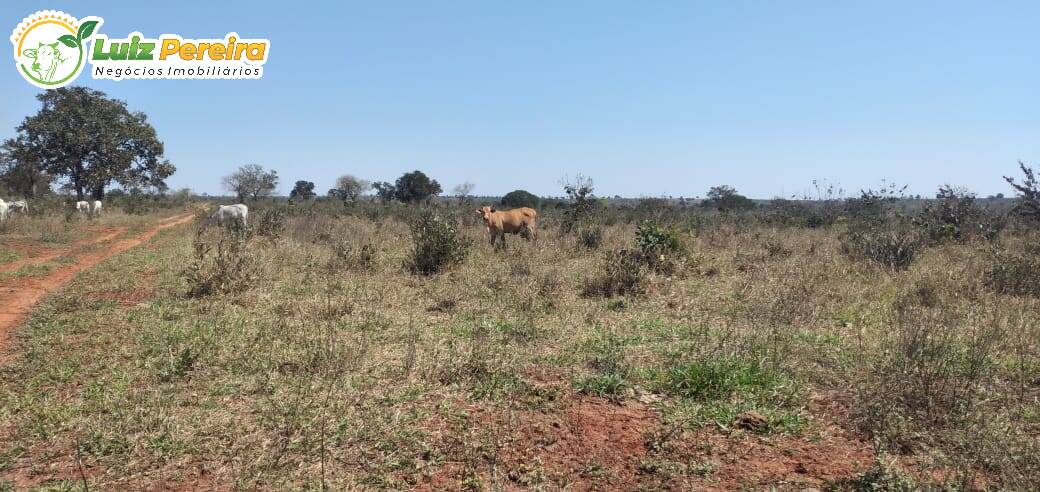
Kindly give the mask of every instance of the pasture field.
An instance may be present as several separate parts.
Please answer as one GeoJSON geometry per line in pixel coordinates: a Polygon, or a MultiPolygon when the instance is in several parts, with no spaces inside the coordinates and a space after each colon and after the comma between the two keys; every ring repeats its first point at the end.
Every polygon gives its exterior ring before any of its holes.
{"type": "MultiPolygon", "coordinates": [[[[503,250],[492,249],[472,203],[410,206],[320,202],[254,206],[248,228],[199,230],[198,222],[158,231],[153,238],[79,273],[67,287],[47,297],[12,335],[0,358],[0,490],[157,489],[624,489],[768,489],[907,490],[919,487],[1026,489],[1040,482],[1040,357],[1040,300],[1029,289],[1038,273],[1022,262],[1036,254],[1034,233],[1010,226],[989,237],[929,243],[906,261],[899,247],[890,263],[867,261],[852,222],[841,220],[809,228],[750,213],[721,213],[663,207],[604,213],[574,228],[558,210],[540,210],[537,241],[510,236],[503,250]],[[425,248],[447,248],[457,262],[430,276],[416,272],[414,231],[441,231],[444,241],[425,248]]],[[[35,253],[26,244],[74,244],[91,228],[141,232],[184,208],[135,216],[112,213],[94,223],[69,225],[55,212],[0,232],[0,262],[13,263],[35,253]]],[[[38,266],[0,274],[0,287],[46,273],[38,266]]]]}

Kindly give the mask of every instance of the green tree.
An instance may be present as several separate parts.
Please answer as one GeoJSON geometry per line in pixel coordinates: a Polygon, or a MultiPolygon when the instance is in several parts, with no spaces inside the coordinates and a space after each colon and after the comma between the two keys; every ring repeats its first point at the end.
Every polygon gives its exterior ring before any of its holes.
{"type": "Polygon", "coordinates": [[[102,199],[106,188],[114,181],[128,187],[165,187],[165,179],[175,172],[175,167],[165,159],[163,145],[144,113],[129,111],[125,102],[107,97],[105,93],[83,87],[66,87],[45,91],[37,96],[43,106],[37,114],[26,118],[17,128],[17,140],[22,142],[25,162],[35,162],[40,170],[53,176],[67,179],[69,187],[82,200],[88,192],[94,199],[102,199]]]}
{"type": "Polygon", "coordinates": [[[50,191],[50,185],[53,180],[52,176],[43,171],[38,159],[29,149],[27,142],[23,139],[8,139],[0,148],[0,183],[14,193],[30,199],[50,191]]]}
{"type": "Polygon", "coordinates": [[[255,200],[274,194],[279,181],[276,170],[265,171],[262,166],[255,164],[246,164],[233,173],[223,178],[223,185],[225,189],[236,194],[240,202],[249,199],[255,200]]]}
{"type": "Polygon", "coordinates": [[[518,207],[526,207],[537,208],[540,203],[540,198],[533,194],[524,190],[515,190],[508,193],[501,198],[500,202],[502,206],[515,208],[518,207]]]}
{"type": "Polygon", "coordinates": [[[738,193],[733,187],[725,185],[712,187],[707,194],[704,206],[710,208],[715,208],[721,211],[730,211],[749,210],[755,208],[754,202],[750,199],[738,193]]]}
{"type": "Polygon", "coordinates": [[[386,182],[376,182],[372,184],[372,188],[376,191],[376,195],[385,203],[394,200],[396,195],[396,189],[393,184],[386,182]]]}
{"type": "Polygon", "coordinates": [[[290,193],[290,199],[297,199],[308,200],[315,197],[316,193],[314,192],[315,184],[312,182],[301,180],[297,180],[294,186],[290,193]]]}
{"type": "Polygon", "coordinates": [[[429,200],[432,197],[440,194],[442,190],[439,184],[436,180],[432,180],[420,171],[417,170],[412,172],[404,174],[398,178],[394,186],[394,197],[398,200],[408,203],[412,203],[429,200]]]}

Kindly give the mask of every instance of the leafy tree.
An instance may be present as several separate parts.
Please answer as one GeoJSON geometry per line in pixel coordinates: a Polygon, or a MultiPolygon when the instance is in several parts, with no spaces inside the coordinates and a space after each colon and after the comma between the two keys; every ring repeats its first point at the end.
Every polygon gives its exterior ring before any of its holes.
{"type": "Polygon", "coordinates": [[[431,197],[440,194],[442,190],[440,185],[436,180],[432,180],[420,171],[417,170],[412,172],[404,174],[398,178],[394,186],[394,197],[398,200],[408,203],[412,203],[429,200],[431,197]]]}
{"type": "Polygon", "coordinates": [[[349,175],[343,175],[336,179],[336,187],[329,190],[329,196],[335,197],[341,199],[344,203],[353,202],[359,198],[361,194],[371,188],[371,183],[365,180],[349,175]]]}
{"type": "Polygon", "coordinates": [[[467,181],[457,185],[453,189],[453,193],[458,199],[461,204],[471,193],[476,186],[472,183],[467,181]]]}
{"type": "Polygon", "coordinates": [[[755,208],[754,202],[750,199],[738,193],[732,186],[725,185],[712,187],[707,194],[704,206],[710,208],[715,208],[721,211],[728,211],[749,210],[755,208]]]}
{"type": "Polygon", "coordinates": [[[1005,176],[1004,178],[1008,183],[1019,195],[1019,203],[1015,209],[1023,216],[1030,219],[1035,222],[1040,222],[1040,185],[1033,169],[1026,166],[1023,162],[1019,161],[1019,166],[1024,175],[1024,180],[1020,183],[1016,182],[1013,178],[1005,176]]]}
{"type": "Polygon", "coordinates": [[[164,180],[175,172],[175,167],[164,158],[164,147],[144,113],[129,111],[125,102],[109,98],[102,92],[82,87],[67,87],[45,91],[37,96],[43,106],[37,114],[26,118],[17,128],[23,162],[35,162],[39,170],[68,180],[69,188],[75,191],[78,199],[83,199],[87,192],[95,199],[103,198],[105,189],[114,181],[129,187],[165,187],[164,180]]]}
{"type": "Polygon", "coordinates": [[[37,158],[29,149],[27,143],[22,139],[8,139],[0,149],[0,182],[14,193],[30,199],[50,191],[50,185],[53,180],[52,176],[43,171],[37,158]]]}
{"type": "Polygon", "coordinates": [[[233,173],[223,178],[223,185],[225,189],[236,194],[239,201],[245,201],[248,197],[253,200],[272,195],[276,190],[279,180],[276,170],[265,171],[262,166],[255,164],[249,164],[241,167],[233,173]]]}
{"type": "Polygon", "coordinates": [[[564,178],[561,183],[570,202],[569,207],[565,212],[561,227],[567,232],[573,231],[581,223],[592,216],[598,204],[594,195],[594,184],[591,178],[579,174],[572,180],[564,178]]]}
{"type": "Polygon", "coordinates": [[[503,196],[500,201],[501,205],[507,207],[526,207],[537,208],[540,202],[540,198],[533,194],[524,190],[515,190],[503,196]]]}
{"type": "Polygon", "coordinates": [[[315,197],[316,193],[314,192],[315,184],[312,182],[301,180],[297,180],[294,186],[290,193],[290,199],[297,199],[308,200],[315,197]]]}
{"type": "Polygon", "coordinates": [[[394,185],[387,182],[376,182],[372,184],[372,188],[376,191],[377,196],[385,203],[394,200],[396,196],[396,189],[394,185]]]}

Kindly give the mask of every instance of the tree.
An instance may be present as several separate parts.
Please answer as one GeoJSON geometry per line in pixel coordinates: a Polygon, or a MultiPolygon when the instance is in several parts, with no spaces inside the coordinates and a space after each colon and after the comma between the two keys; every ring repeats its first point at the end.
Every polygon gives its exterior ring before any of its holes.
{"type": "Polygon", "coordinates": [[[710,208],[715,208],[721,211],[747,210],[752,209],[756,206],[752,200],[738,193],[733,187],[726,185],[712,187],[707,194],[707,198],[704,202],[704,206],[710,208]]]}
{"type": "Polygon", "coordinates": [[[316,193],[314,192],[315,184],[309,181],[299,180],[295,184],[290,193],[290,199],[298,199],[307,200],[315,197],[316,193]]]}
{"type": "Polygon", "coordinates": [[[475,187],[473,183],[467,181],[457,185],[453,189],[453,194],[458,198],[460,203],[466,200],[475,187]]]}
{"type": "Polygon", "coordinates": [[[562,229],[569,232],[573,231],[582,223],[591,217],[595,211],[597,204],[594,194],[594,181],[589,177],[578,174],[572,180],[566,177],[560,181],[570,202],[569,206],[564,215],[561,225],[562,229]]]}
{"type": "Polygon", "coordinates": [[[30,199],[50,191],[50,184],[53,180],[52,176],[43,171],[38,159],[29,149],[24,139],[8,139],[0,148],[0,183],[7,187],[12,192],[30,199]]]}
{"type": "Polygon", "coordinates": [[[398,200],[408,203],[414,203],[428,200],[433,196],[440,194],[442,190],[440,185],[436,180],[432,180],[420,171],[417,170],[410,173],[406,173],[398,178],[394,186],[394,197],[398,200]]]}
{"type": "Polygon", "coordinates": [[[233,173],[223,178],[223,185],[225,189],[236,194],[239,201],[245,201],[248,197],[253,200],[272,195],[277,187],[279,180],[276,170],[265,171],[262,166],[255,164],[249,164],[241,167],[233,173]]]}
{"type": "Polygon", "coordinates": [[[1040,222],[1040,182],[1037,178],[1033,169],[1026,166],[1023,162],[1019,161],[1019,166],[1024,176],[1022,183],[1016,182],[1014,178],[1006,176],[1004,178],[1008,183],[1019,195],[1019,202],[1016,209],[1021,215],[1036,222],[1040,222]]]}
{"type": "Polygon", "coordinates": [[[69,188],[75,191],[78,200],[82,200],[87,192],[95,199],[102,199],[106,188],[114,181],[128,187],[165,187],[164,180],[175,172],[175,167],[165,159],[163,145],[144,113],[129,111],[125,102],[108,98],[105,93],[83,87],[66,87],[45,91],[36,97],[44,104],[37,114],[26,118],[17,128],[19,145],[23,145],[23,162],[35,162],[39,170],[54,176],[67,179],[69,188]]]}
{"type": "Polygon", "coordinates": [[[376,182],[372,184],[372,188],[376,191],[377,196],[385,203],[394,200],[396,195],[396,189],[394,185],[387,182],[376,182]]]}
{"type": "Polygon", "coordinates": [[[526,207],[537,208],[540,202],[540,198],[533,194],[524,190],[515,190],[508,193],[501,198],[500,202],[502,206],[514,208],[519,207],[526,207]]]}
{"type": "Polygon", "coordinates": [[[336,187],[329,190],[329,195],[341,199],[344,203],[353,202],[359,198],[361,194],[371,188],[371,183],[365,180],[349,175],[343,175],[336,179],[336,187]]]}

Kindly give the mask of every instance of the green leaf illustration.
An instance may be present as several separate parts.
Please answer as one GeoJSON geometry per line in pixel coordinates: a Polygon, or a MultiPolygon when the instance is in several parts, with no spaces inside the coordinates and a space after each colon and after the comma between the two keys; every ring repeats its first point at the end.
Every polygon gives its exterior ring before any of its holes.
{"type": "Polygon", "coordinates": [[[75,48],[79,46],[79,40],[71,35],[66,34],[66,35],[61,36],[57,39],[65,45],[71,48],[75,48]]]}
{"type": "Polygon", "coordinates": [[[77,36],[79,40],[84,40],[90,37],[93,33],[98,23],[97,21],[88,21],[81,24],[78,30],[77,36]]]}

